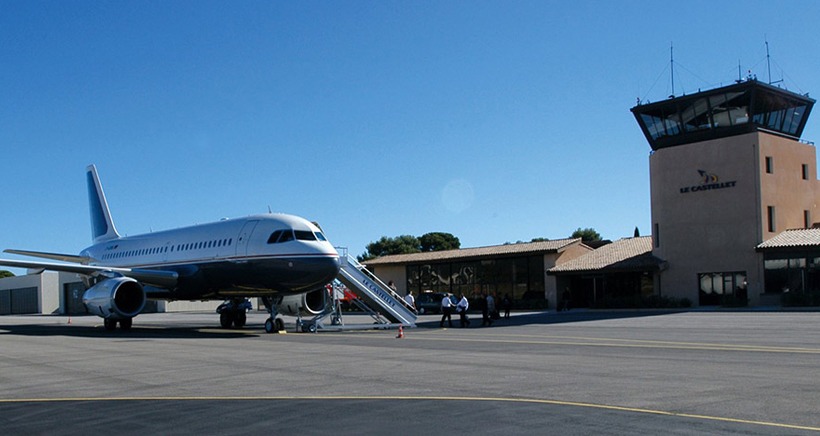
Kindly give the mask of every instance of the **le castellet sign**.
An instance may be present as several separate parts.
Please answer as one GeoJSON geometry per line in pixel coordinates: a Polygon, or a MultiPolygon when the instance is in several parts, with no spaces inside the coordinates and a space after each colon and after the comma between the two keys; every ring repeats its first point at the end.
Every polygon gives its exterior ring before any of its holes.
{"type": "Polygon", "coordinates": [[[698,170],[700,177],[700,183],[695,185],[680,188],[680,193],[684,194],[688,193],[715,190],[720,189],[732,188],[736,186],[737,181],[725,181],[721,182],[719,177],[715,174],[709,173],[703,170],[698,170]]]}

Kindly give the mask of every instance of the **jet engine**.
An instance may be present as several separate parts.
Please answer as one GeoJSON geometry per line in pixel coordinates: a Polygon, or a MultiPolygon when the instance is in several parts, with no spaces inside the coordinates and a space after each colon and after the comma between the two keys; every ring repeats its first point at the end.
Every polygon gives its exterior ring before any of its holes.
{"type": "Polygon", "coordinates": [[[129,319],[137,315],[144,307],[146,300],[146,295],[142,285],[133,278],[123,277],[116,277],[103,280],[87,290],[83,296],[83,302],[90,312],[101,317],[115,319],[129,319]]]}
{"type": "Polygon", "coordinates": [[[322,312],[326,307],[328,299],[327,291],[324,287],[316,290],[301,294],[285,296],[282,300],[278,307],[279,312],[293,316],[301,315],[304,316],[314,316],[322,312]]]}

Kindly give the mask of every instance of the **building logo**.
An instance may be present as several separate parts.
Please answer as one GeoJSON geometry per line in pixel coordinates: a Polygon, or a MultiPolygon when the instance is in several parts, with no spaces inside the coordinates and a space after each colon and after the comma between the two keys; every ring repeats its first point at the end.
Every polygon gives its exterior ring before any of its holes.
{"type": "Polygon", "coordinates": [[[700,177],[700,184],[680,188],[680,193],[684,194],[687,193],[705,191],[720,189],[731,188],[735,187],[737,181],[729,181],[721,182],[718,175],[702,170],[697,170],[700,177]]]}

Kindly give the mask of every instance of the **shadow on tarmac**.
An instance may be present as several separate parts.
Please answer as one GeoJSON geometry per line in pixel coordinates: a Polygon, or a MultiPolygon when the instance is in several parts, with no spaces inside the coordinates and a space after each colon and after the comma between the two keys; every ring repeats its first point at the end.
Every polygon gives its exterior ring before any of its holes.
{"type": "Polygon", "coordinates": [[[112,331],[105,330],[104,326],[72,325],[61,324],[49,325],[4,325],[0,326],[0,338],[4,335],[31,336],[61,336],[118,339],[152,339],[156,338],[169,339],[200,339],[248,337],[256,337],[260,335],[256,329],[231,330],[218,328],[157,326],[153,327],[133,327],[127,331],[119,329],[112,331]]]}
{"type": "MultiPolygon", "coordinates": [[[[513,314],[510,318],[494,320],[490,328],[521,326],[537,324],[543,325],[571,323],[655,316],[675,314],[685,312],[684,310],[625,310],[621,311],[578,309],[560,312],[551,311],[533,312],[513,314]]],[[[415,324],[420,328],[440,328],[440,315],[428,315],[429,318],[415,324]]],[[[489,328],[481,326],[482,322],[481,314],[470,312],[468,317],[470,324],[469,328],[489,328]]],[[[459,328],[459,320],[457,315],[453,315],[453,328],[459,328]]]]}

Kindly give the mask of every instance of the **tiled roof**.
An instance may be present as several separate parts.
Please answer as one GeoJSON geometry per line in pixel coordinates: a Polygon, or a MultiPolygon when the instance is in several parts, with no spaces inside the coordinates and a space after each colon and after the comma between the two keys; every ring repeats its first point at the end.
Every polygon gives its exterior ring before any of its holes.
{"type": "Polygon", "coordinates": [[[548,273],[568,273],[598,271],[604,272],[646,270],[655,270],[659,268],[663,261],[652,255],[652,240],[651,236],[625,238],[604,246],[577,258],[551,268],[548,273]]]}
{"type": "Polygon", "coordinates": [[[545,253],[556,253],[573,244],[580,244],[581,238],[563,239],[529,243],[521,243],[453,250],[406,254],[385,256],[363,262],[367,266],[376,265],[402,264],[485,257],[492,256],[519,255],[545,253]]]}
{"type": "Polygon", "coordinates": [[[756,247],[758,250],[792,248],[820,248],[820,228],[809,228],[805,229],[796,229],[786,230],[766,241],[760,244],[756,247]]]}

